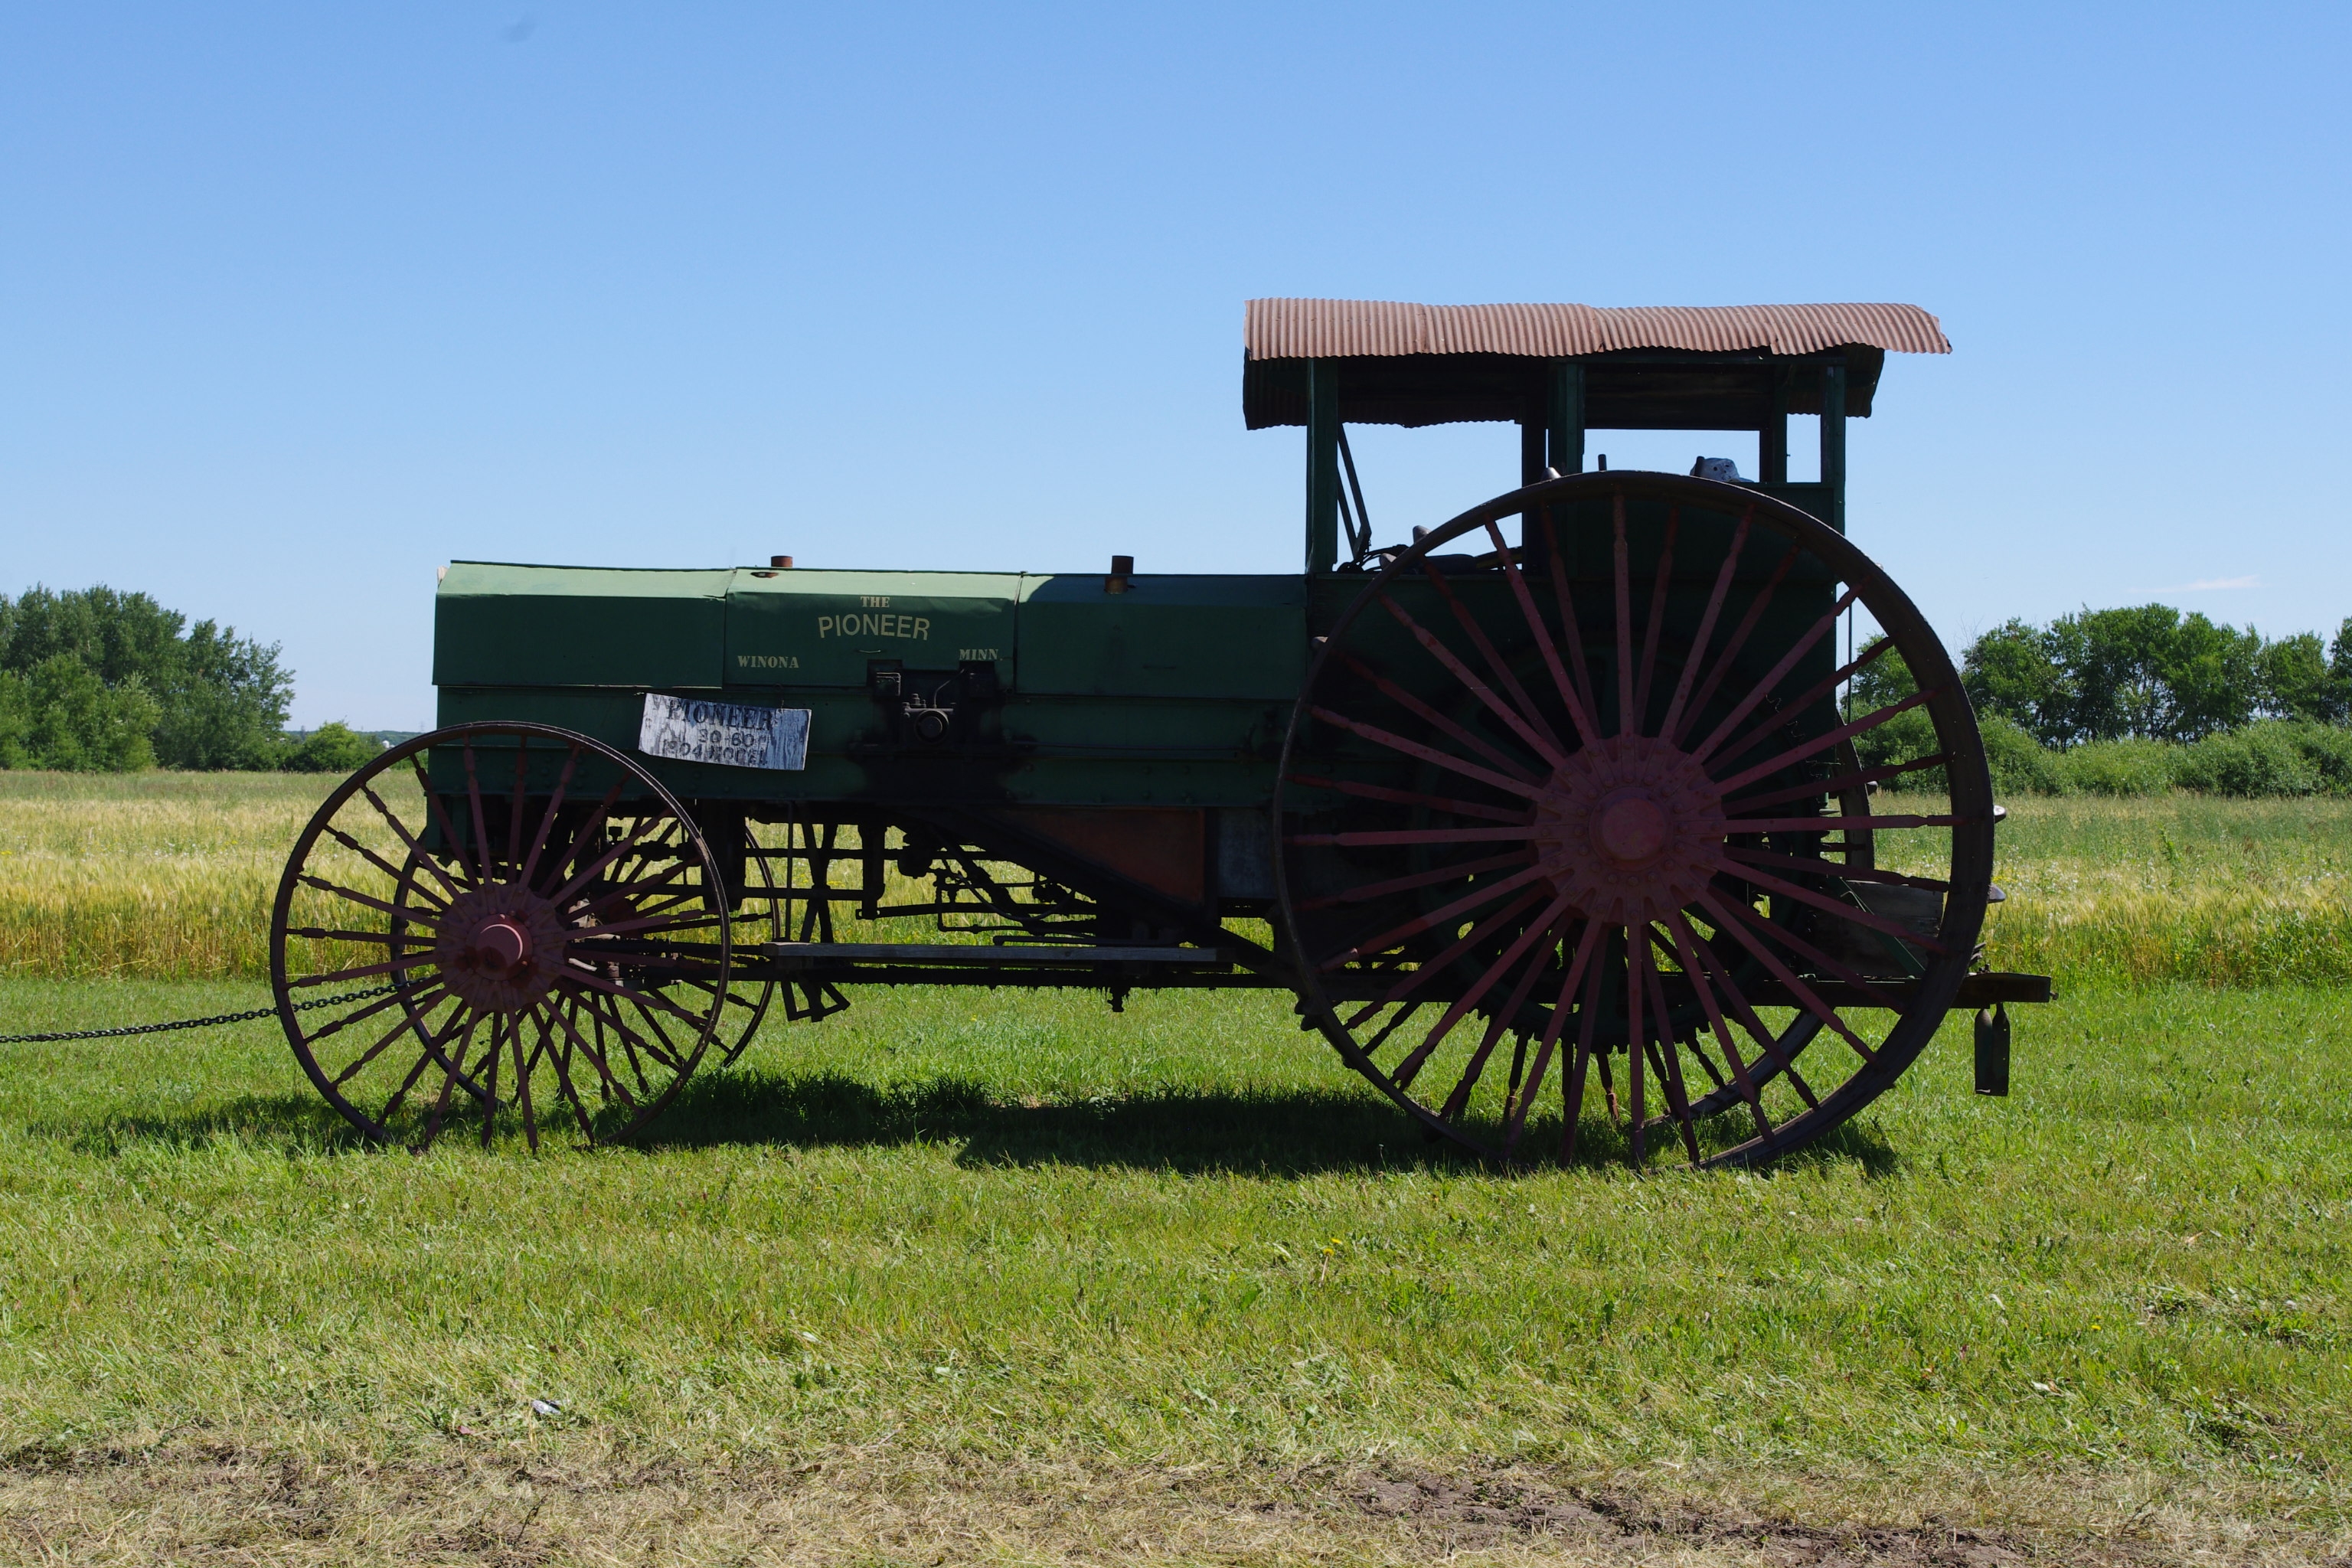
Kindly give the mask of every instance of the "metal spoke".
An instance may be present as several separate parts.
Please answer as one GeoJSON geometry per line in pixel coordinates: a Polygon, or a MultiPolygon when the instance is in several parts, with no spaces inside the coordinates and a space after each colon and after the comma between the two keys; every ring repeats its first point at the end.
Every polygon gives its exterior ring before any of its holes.
{"type": "MultiPolygon", "coordinates": [[[[576,864],[580,857],[586,853],[604,826],[624,787],[624,782],[615,782],[584,821],[559,858],[554,875],[561,875],[563,868],[576,864]]],[[[560,905],[569,901],[569,889],[562,893],[547,895],[551,901],[560,905]]]]}
{"type": "Polygon", "coordinates": [[[1729,549],[1724,559],[1665,714],[1661,722],[1659,735],[1671,738],[1676,733],[1684,709],[1742,556],[1753,517],[1753,507],[1743,512],[1734,531],[1729,549]]]}
{"type": "Polygon", "coordinates": [[[1539,868],[1533,867],[1486,885],[1444,907],[1393,928],[1375,938],[1360,942],[1319,965],[1325,972],[1354,959],[1383,952],[1403,940],[1462,916],[1469,910],[1537,879],[1541,875],[1539,868]]]}
{"type": "Polygon", "coordinates": [[[1634,942],[1630,924],[1624,928],[1627,980],[1626,997],[1628,1018],[1627,1048],[1630,1099],[1628,1111],[1631,1163],[1638,1169],[1645,1163],[1644,1132],[1646,1121],[1644,1058],[1647,1037],[1644,1012],[1646,988],[1643,982],[1643,970],[1647,959],[1647,943],[1634,942]]]}
{"type": "MultiPolygon", "coordinates": [[[[1766,966],[1803,1008],[1837,1032],[1867,1062],[1874,1059],[1874,1053],[1844,1022],[1835,1010],[1824,1002],[1750,931],[1748,923],[1726,910],[1740,910],[1736,901],[1727,905],[1709,893],[1701,893],[1698,902],[1714,919],[1719,931],[1727,931],[1766,966]]],[[[1759,930],[1769,922],[1753,921],[1759,930]]],[[[1787,941],[1787,932],[1777,933],[1787,941]]]]}
{"type": "Polygon", "coordinates": [[[1297,907],[1304,910],[1322,910],[1387,896],[1440,883],[1462,879],[1490,870],[1528,864],[1529,856],[1522,850],[1466,862],[1460,862],[1350,889],[1346,891],[1299,902],[1297,907]]]}
{"type": "Polygon", "coordinates": [[[1847,832],[1959,826],[1976,822],[1978,818],[1964,816],[1874,815],[1768,818],[1731,818],[1727,823],[1727,831],[1733,835],[1782,832],[1825,832],[1840,830],[1847,832]]]}
{"type": "MultiPolygon", "coordinates": [[[[1800,761],[1886,723],[1898,715],[1932,700],[1938,692],[1919,692],[1866,716],[1804,742],[1717,784],[1719,788],[1727,794],[1800,761]]],[[[1725,760],[1732,760],[1737,753],[1725,753],[1725,760]]]]}
{"type": "Polygon", "coordinates": [[[1597,734],[1599,714],[1584,651],[1583,640],[1568,581],[1565,562],[1561,553],[1550,509],[1546,507],[1541,517],[1548,547],[1549,574],[1562,621],[1562,637],[1569,658],[1572,678],[1586,713],[1592,718],[1597,734]]]}
{"type": "Polygon", "coordinates": [[[1359,1022],[1381,1007],[1402,1000],[1432,979],[1445,972],[1453,963],[1478,943],[1486,940],[1520,912],[1539,901],[1544,895],[1541,889],[1530,889],[1520,893],[1510,904],[1486,920],[1437,955],[1409,970],[1388,993],[1359,1016],[1359,1022]]]}
{"type": "Polygon", "coordinates": [[[1855,868],[1833,862],[1743,847],[1726,847],[1723,856],[1744,864],[1776,867],[1841,880],[1902,886],[1941,893],[1950,891],[1948,881],[1916,877],[1868,868],[1855,868]]]}
{"type": "Polygon", "coordinates": [[[1695,694],[1679,727],[1665,732],[1664,738],[1677,745],[1683,744],[1683,736],[1704,711],[1723,679],[1730,673],[1739,654],[1776,594],[1796,564],[1802,551],[1792,543],[1783,555],[1775,571],[1749,605],[1695,694]]]}
{"type": "MultiPolygon", "coordinates": [[[[1587,1070],[1593,1059],[1593,1038],[1596,1029],[1598,1003],[1601,988],[1604,963],[1592,963],[1588,968],[1584,994],[1578,1005],[1579,1025],[1571,1072],[1563,1076],[1563,1127],[1559,1158],[1564,1165],[1573,1161],[1576,1136],[1585,1093],[1587,1070]]],[[[1616,1121],[1613,1089],[1608,1090],[1608,1108],[1612,1124],[1616,1121]]],[[[1591,930],[1606,941],[1606,929],[1595,922],[1591,930]]],[[[1602,1064],[1604,1086],[1606,1079],[1605,1058],[1602,1064]]]]}
{"type": "Polygon", "coordinates": [[[1395,1075],[1400,1088],[1408,1086],[1421,1067],[1462,1017],[1468,1014],[1503,975],[1540,940],[1552,934],[1553,927],[1570,906],[1568,898],[1556,898],[1519,935],[1465,993],[1449,1007],[1419,1047],[1400,1062],[1395,1075]]]}
{"type": "Polygon", "coordinates": [[[531,886],[541,854],[558,819],[560,809],[574,773],[580,755],[580,745],[575,741],[568,745],[566,759],[517,876],[517,881],[527,888],[531,886]]]}
{"type": "Polygon", "coordinates": [[[522,1041],[522,1016],[517,1015],[509,1020],[509,1037],[516,1077],[516,1102],[522,1118],[528,1147],[535,1154],[539,1148],[538,1128],[531,1093],[531,1069],[536,1054],[531,1061],[525,1060],[522,1041]]]}
{"type": "Polygon", "coordinates": [[[1680,1047],[1674,1035],[1671,1015],[1664,997],[1663,984],[1649,943],[1653,930],[1645,921],[1643,927],[1643,973],[1656,1023],[1657,1050],[1664,1067],[1662,1075],[1669,1110],[1677,1122],[1690,1163],[1696,1167],[1701,1161],[1693,1118],[1680,1065],[1680,1047]]]}
{"type": "Polygon", "coordinates": [[[1700,962],[1696,954],[1692,934],[1680,912],[1671,912],[1664,918],[1683,971],[1700,1002],[1742,1099],[1747,1102],[1759,1134],[1769,1136],[1774,1129],[1760,1107],[1760,1092],[1750,1078],[1700,962]]]}
{"type": "Polygon", "coordinates": [[[1511,755],[1379,673],[1360,659],[1351,657],[1345,661],[1351,671],[1407,710],[1488,761],[1512,777],[1531,784],[1537,782],[1537,775],[1511,755]]]}
{"type": "Polygon", "coordinates": [[[387,1032],[352,1061],[331,1080],[339,1089],[369,1065],[395,1040],[409,1033],[412,1026],[412,1019],[404,1016],[387,1032]]]}
{"type": "Polygon", "coordinates": [[[421,1079],[427,1068],[436,1064],[437,1052],[428,1050],[420,1052],[403,1081],[387,1100],[383,1108],[375,1119],[387,1131],[407,1096],[421,1079]]]}
{"type": "Polygon", "coordinates": [[[1379,601],[1424,649],[1446,668],[1475,700],[1507,725],[1546,763],[1556,767],[1562,758],[1557,742],[1539,735],[1512,706],[1503,700],[1454,654],[1385,593],[1379,594],[1379,601]]]}
{"type": "Polygon", "coordinates": [[[1914,772],[1944,765],[1951,760],[1948,753],[1938,752],[1903,763],[1843,772],[1823,778],[1762,795],[1727,799],[1723,805],[1727,815],[1738,809],[1748,811],[1796,799],[1815,798],[1837,795],[1914,772]]]}
{"type": "Polygon", "coordinates": [[[1285,841],[1295,846],[1328,846],[1348,847],[1400,847],[1422,845],[1523,842],[1536,837],[1538,830],[1533,824],[1522,823],[1508,826],[1476,828],[1433,828],[1360,831],[1289,835],[1285,841]]]}
{"type": "Polygon", "coordinates": [[[1481,656],[1502,690],[1507,693],[1525,723],[1513,728],[1548,761],[1557,764],[1566,749],[1485,632],[1441,572],[1424,559],[1422,570],[1481,656]]]}
{"type": "Polygon", "coordinates": [[[527,737],[517,745],[514,785],[509,806],[507,864],[517,868],[520,866],[521,849],[520,832],[526,796],[526,773],[529,753],[527,737]]]}
{"type": "Polygon", "coordinates": [[[1532,799],[1539,793],[1536,785],[1510,778],[1433,748],[1320,707],[1308,710],[1318,720],[1416,759],[1429,762],[1509,793],[1532,799]]]}
{"type": "Polygon", "coordinates": [[[397,906],[329,881],[316,875],[305,874],[298,879],[303,884],[403,921],[409,921],[431,931],[436,923],[435,915],[406,906],[397,906]]]}
{"type": "Polygon", "coordinates": [[[1776,877],[1753,867],[1744,868],[1719,858],[1715,864],[1727,873],[1780,896],[1790,898],[1847,921],[1886,934],[1906,943],[1939,954],[1950,951],[1939,940],[1921,935],[1897,921],[1776,877]]]}
{"type": "Polygon", "coordinates": [[[423,962],[431,944],[429,940],[411,933],[332,929],[315,927],[289,928],[289,935],[318,941],[358,942],[396,946],[411,945],[419,949],[418,959],[423,962]]]}
{"type": "Polygon", "coordinates": [[[1558,1040],[1571,1012],[1570,996],[1591,966],[1591,960],[1606,929],[1601,922],[1587,920],[1584,925],[1544,1030],[1524,1089],[1508,1121],[1503,1149],[1507,1157],[1515,1151],[1524,1131],[1524,1125],[1543,1080],[1558,1040]]]}
{"type": "Polygon", "coordinates": [[[415,885],[406,873],[399,869],[345,831],[330,823],[326,830],[329,835],[349,850],[362,857],[390,878],[396,888],[406,889],[424,900],[436,912],[446,908],[446,904],[425,889],[415,885]]]}
{"type": "Polygon", "coordinates": [[[510,1019],[509,1015],[492,1015],[489,1042],[485,1056],[487,1069],[485,1084],[488,1095],[483,1102],[479,1141],[482,1148],[488,1149],[493,1138],[496,1114],[499,1105],[498,1078],[501,1063],[501,1050],[504,1031],[510,1019]]]}
{"type": "Polygon", "coordinates": [[[356,966],[318,974],[295,977],[288,983],[290,986],[299,988],[312,987],[350,980],[398,973],[431,962],[426,956],[418,955],[362,966],[356,966]]]}
{"type": "Polygon", "coordinates": [[[1601,739],[1596,723],[1579,700],[1559,654],[1513,552],[1508,547],[1498,525],[1490,520],[1486,526],[1506,577],[1577,734],[1580,745],[1591,745],[1601,739]]]}
{"type": "Polygon", "coordinates": [[[577,1005],[575,1000],[566,995],[562,1004],[551,1007],[551,1013],[576,1047],[596,1069],[605,1090],[621,1100],[624,1105],[633,1110],[636,1109],[636,1102],[612,1072],[605,1054],[589,1044],[575,1026],[572,1014],[577,1005]]]}
{"type": "MultiPolygon", "coordinates": [[[[635,1034],[626,1024],[617,1006],[609,1005],[600,1005],[583,994],[580,998],[593,1016],[607,1023],[633,1047],[643,1049],[674,1071],[680,1068],[681,1062],[635,1034]]],[[[577,984],[586,985],[602,995],[622,1000],[635,1000],[645,994],[594,975],[575,972],[567,977],[577,984]]],[[[696,1021],[662,997],[654,998],[691,1023],[696,1021]]]]}
{"type": "MultiPolygon", "coordinates": [[[[358,792],[375,810],[404,845],[417,864],[439,880],[450,898],[458,897],[463,889],[425,849],[421,843],[388,807],[371,786],[364,786],[358,792]]],[[[421,781],[423,776],[420,767],[418,775],[421,781]]],[[[432,800],[428,791],[428,807],[432,800]]]]}
{"type": "Polygon", "coordinates": [[[444,994],[437,981],[427,982],[425,988],[415,993],[397,993],[379,998],[356,1011],[338,1017],[310,1035],[309,1039],[313,1045],[363,1019],[389,1007],[413,1003],[428,1008],[444,994]]]}
{"type": "MultiPolygon", "coordinates": [[[[1460,1117],[1493,1049],[1504,1032],[1513,1028],[1538,978],[1544,973],[1572,917],[1567,914],[1568,900],[1560,900],[1546,910],[1529,929],[1528,935],[1540,933],[1541,941],[1535,945],[1522,967],[1520,977],[1500,1009],[1491,1014],[1486,1032],[1440,1112],[1442,1118],[1450,1121],[1460,1117]]],[[[1513,955],[1508,952],[1488,973],[1498,973],[1510,964],[1513,955]]],[[[1520,1032],[1520,1047],[1524,1049],[1525,1035],[1520,1032]]]]}
{"type": "Polygon", "coordinates": [[[1848,965],[1808,942],[1780,922],[1758,917],[1744,904],[1733,900],[1729,907],[1747,911],[1755,927],[1803,959],[1825,971],[1830,976],[1857,988],[1864,994],[1887,1006],[1899,1005],[1899,996],[1885,990],[1848,965]]]}
{"type": "Polygon", "coordinates": [[[1680,508],[1671,508],[1656,574],[1633,698],[1633,733],[1645,732],[1642,721],[1645,719],[1664,621],[1675,550],[1680,524],[1680,508]]]}
{"type": "Polygon", "coordinates": [[[1784,1050],[1779,1038],[1756,1013],[1727,963],[1685,919],[1682,925],[1706,973],[1713,976],[1729,1015],[1748,1030],[1759,1047],[1759,1061],[1769,1061],[1776,1070],[1784,1074],[1809,1106],[1817,1107],[1820,1102],[1794,1066],[1794,1052],[1784,1050]]]}
{"type": "Polygon", "coordinates": [[[1834,629],[1837,621],[1859,596],[1860,588],[1851,588],[1836,601],[1828,614],[1817,619],[1803,635],[1796,639],[1765,675],[1755,682],[1747,695],[1738,701],[1704,742],[1690,750],[1694,759],[1702,763],[1714,754],[1717,747],[1769,696],[1815,643],[1834,629]]]}
{"type": "Polygon", "coordinates": [[[549,897],[551,902],[562,905],[567,902],[593,879],[599,873],[643,838],[647,830],[647,822],[642,819],[620,839],[613,843],[593,861],[576,872],[572,878],[549,897]]]}
{"type": "Polygon", "coordinates": [[[1786,722],[1784,715],[1805,712],[1811,705],[1831,696],[1835,689],[1895,647],[1892,638],[1881,637],[1867,647],[1862,654],[1779,706],[1780,711],[1719,749],[1719,755],[1727,761],[1738,759],[1786,722]]]}
{"type": "Polygon", "coordinates": [[[462,748],[470,819],[474,835],[473,843],[479,874],[486,882],[493,879],[491,855],[484,818],[484,811],[472,742],[468,739],[462,748]]]}
{"type": "Polygon", "coordinates": [[[1327,788],[1338,793],[1391,804],[1423,806],[1454,815],[1499,822],[1518,823],[1527,820],[1527,808],[1501,807],[1414,791],[1306,774],[1291,774],[1288,781],[1307,787],[1327,788]]]}
{"type": "MultiPolygon", "coordinates": [[[[438,1061],[444,1071],[444,1080],[433,1110],[428,1117],[419,1149],[428,1148],[437,1138],[441,1127],[447,1115],[452,1092],[459,1080],[463,1058],[470,1044],[473,1031],[481,1020],[481,1015],[467,1012],[461,1015],[465,1019],[465,1028],[458,1041],[457,1058],[454,1062],[445,1052],[438,1055],[438,1061]]],[[[467,1079],[468,1092],[480,1098],[478,1088],[467,1079]]]]}

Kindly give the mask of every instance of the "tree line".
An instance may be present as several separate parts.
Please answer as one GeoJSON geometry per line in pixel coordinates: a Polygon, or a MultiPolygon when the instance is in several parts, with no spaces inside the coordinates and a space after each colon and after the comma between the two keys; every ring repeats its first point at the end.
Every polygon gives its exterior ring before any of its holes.
{"type": "Polygon", "coordinates": [[[265,646],[208,618],[193,624],[144,593],[123,593],[103,586],[63,593],[37,586],[13,600],[0,595],[0,767],[124,773],[150,768],[347,771],[380,749],[376,741],[333,723],[299,738],[285,731],[294,682],[276,644],[265,646]]]}
{"type": "MultiPolygon", "coordinates": [[[[2273,639],[2159,605],[2074,613],[2041,626],[2012,618],[1977,637],[1961,655],[1960,679],[1976,711],[1996,786],[2007,794],[2145,795],[2176,787],[2241,796],[2352,792],[2352,617],[2343,621],[2331,643],[2310,632],[2273,639]]],[[[1873,766],[1930,755],[1937,748],[1926,712],[1914,710],[1856,739],[1857,752],[1873,766]]],[[[1898,700],[1916,689],[1899,656],[1889,654],[1858,674],[1850,695],[1856,717],[1898,700]]],[[[1939,773],[1922,769],[1916,783],[1941,787],[1939,773]]]]}
{"type": "MultiPolygon", "coordinates": [[[[2310,631],[2274,639],[2161,605],[2080,612],[2038,626],[2013,618],[1976,637],[1961,657],[1962,681],[1979,714],[1999,781],[2010,790],[2129,792],[2179,786],[2250,795],[2352,789],[2352,618],[2327,642],[2310,631]]],[[[0,767],[129,772],[145,768],[350,771],[380,749],[378,741],[336,723],[299,737],[285,731],[294,679],[279,651],[208,619],[193,623],[146,595],[100,587],[62,593],[37,586],[13,601],[0,595],[0,767]]],[[[1934,741],[1924,712],[1914,710],[1862,737],[1857,747],[1873,764],[1927,754],[1934,741]]],[[[1898,699],[1915,688],[1898,656],[1885,656],[1857,676],[1851,697],[1857,715],[1898,699]]]]}
{"type": "Polygon", "coordinates": [[[2330,647],[2312,631],[2267,641],[2252,627],[2239,629],[2160,605],[2077,612],[2039,627],[2013,618],[1978,637],[1964,653],[1963,681],[1979,711],[2011,720],[2047,748],[2130,739],[2190,743],[2264,719],[2340,724],[2352,717],[2352,617],[2343,622],[2330,647]]]}

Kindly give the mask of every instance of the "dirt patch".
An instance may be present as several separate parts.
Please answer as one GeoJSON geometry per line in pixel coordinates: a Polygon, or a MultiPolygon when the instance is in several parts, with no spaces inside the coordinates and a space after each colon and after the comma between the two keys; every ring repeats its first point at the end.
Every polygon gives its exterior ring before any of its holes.
{"type": "Polygon", "coordinates": [[[2249,1525],[2167,1531],[2140,1512],[2116,1530],[1963,1525],[1915,1517],[1897,1524],[1807,1520],[1737,1500],[1498,1465],[1452,1469],[1209,1467],[1122,1468],[957,1455],[829,1453],[797,1463],[632,1464],[467,1452],[439,1462],[336,1464],[223,1449],[209,1452],[23,1457],[0,1471],[0,1563],[169,1563],[570,1564],[719,1563],[786,1565],[994,1563],[1087,1565],[1152,1557],[1176,1563],[1343,1564],[1451,1560],[1505,1568],[1538,1563],[1566,1568],[1987,1568],[2025,1563],[2101,1568],[2158,1563],[2325,1564],[2341,1557],[2342,1544],[2249,1525]]]}
{"type": "MultiPolygon", "coordinates": [[[[1727,1507],[1661,1500],[1620,1489],[1553,1489],[1516,1473],[1486,1476],[1391,1471],[1358,1479],[1349,1493],[1369,1517],[1410,1520],[1425,1533],[1441,1533],[1456,1550],[1496,1546],[1517,1538],[1561,1535],[1591,1546],[1621,1548],[1621,1555],[1683,1546],[1706,1557],[1786,1565],[1885,1564],[1891,1568],[1989,1568],[2044,1559],[2035,1543],[2017,1532],[1930,1526],[1906,1529],[1850,1525],[1823,1527],[1727,1507]]],[[[2076,1541],[2074,1562],[2147,1560],[2144,1552],[2119,1544],[2076,1541]]]]}

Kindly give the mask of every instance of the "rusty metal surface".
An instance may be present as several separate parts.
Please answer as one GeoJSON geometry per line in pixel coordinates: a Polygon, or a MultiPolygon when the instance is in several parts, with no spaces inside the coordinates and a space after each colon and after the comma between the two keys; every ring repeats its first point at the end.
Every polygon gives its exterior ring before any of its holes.
{"type": "Polygon", "coordinates": [[[1841,303],[1704,307],[1599,308],[1570,302],[1440,306],[1402,302],[1305,299],[1256,299],[1245,305],[1245,351],[1248,360],[1480,353],[1557,359],[1642,349],[1720,353],[1761,352],[1793,356],[1853,344],[1895,352],[1944,353],[1952,350],[1935,316],[1916,306],[1895,303],[1841,303]]]}

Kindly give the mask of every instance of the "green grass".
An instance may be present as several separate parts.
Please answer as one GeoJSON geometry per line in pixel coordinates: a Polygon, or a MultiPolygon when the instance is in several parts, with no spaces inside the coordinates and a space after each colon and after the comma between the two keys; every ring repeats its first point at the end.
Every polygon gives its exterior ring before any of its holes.
{"type": "MultiPolygon", "coordinates": [[[[1984,935],[1989,959],[1996,967],[2055,974],[2074,984],[2184,982],[2216,986],[2341,984],[2352,980],[2352,800],[2230,800],[2178,792],[2140,799],[2023,798],[2011,802],[2011,816],[1999,829],[1996,877],[2009,898],[1991,910],[1984,935]]],[[[1902,811],[1906,797],[1887,795],[1878,809],[1902,811]]],[[[1883,858],[1902,864],[1899,844],[1883,858]]]]}
{"type": "Polygon", "coordinates": [[[267,976],[269,903],[295,837],[337,779],[320,775],[152,772],[130,775],[74,774],[0,770],[0,975],[176,977],[267,976]]]}
{"type": "MultiPolygon", "coordinates": [[[[1116,1019],[1092,999],[872,993],[839,1020],[771,1029],[739,1070],[701,1079],[643,1152],[365,1153],[322,1112],[268,1024],[115,1044],[0,1047],[0,1450],[29,1458],[203,1444],[387,1465],[488,1443],[559,1464],[620,1452],[697,1467],[894,1442],[1006,1463],[1246,1466],[1482,1459],[1584,1469],[1679,1466],[1764,1492],[1802,1480],[1958,1498],[1964,1476],[2061,1476],[2090,1493],[2126,1476],[2249,1518],[2293,1509],[2312,1527],[2342,1525],[2351,1426],[2352,1010],[2338,991],[2083,992],[2022,1021],[2015,1097],[1974,1098],[1958,1027],[1847,1135],[1766,1175],[1633,1175],[1612,1166],[1499,1177],[1433,1151],[1261,996],[1139,997],[1116,1019]]],[[[11,1028],[234,1006],[256,989],[13,982],[2,991],[11,1028]]]]}
{"type": "MultiPolygon", "coordinates": [[[[1965,1524],[2061,1560],[2322,1561],[2352,1542],[2352,1001],[2322,942],[2288,964],[2190,963],[2195,930],[2242,954],[2264,910],[2334,921],[2352,863],[2352,805],[2173,799],[2023,801],[2005,827],[1995,963],[2058,957],[2061,1001],[2018,1013],[2014,1096],[1973,1097],[1964,1023],[1839,1137],[1763,1174],[1631,1173],[1612,1164],[1500,1176],[1429,1145],[1265,994],[1138,994],[1115,1016],[1093,995],[866,991],[841,1018],[769,1027],[737,1070],[702,1075],[640,1150],[367,1152],[320,1105],[269,1020],[184,1035],[0,1048],[0,1524],[105,1562],[240,1552],[288,1560],[498,1555],[536,1528],[546,1557],[931,1561],[985,1536],[1000,1557],[1091,1561],[1153,1546],[1180,1557],[1364,1561],[1460,1549],[1454,1528],[1381,1536],[1352,1500],[1360,1477],[1436,1476],[1465,1488],[1552,1486],[1741,1518],[1965,1524]],[[799,1514],[782,1537],[718,1506],[739,1494],[799,1514]],[[1210,1494],[1233,1501],[1213,1531],[1187,1511],[1210,1494]],[[988,1534],[1059,1496],[1051,1522],[988,1534]]],[[[268,867],[265,838],[308,809],[285,781],[95,781],[86,795],[0,774],[0,845],[48,856],[39,887],[136,889],[159,822],[180,823],[160,862],[268,867]]],[[[36,963],[0,982],[0,1032],[89,1026],[260,1005],[249,980],[42,979],[36,963]]],[[[0,923],[37,933],[38,910],[0,858],[0,923]]],[[[1745,1563],[1748,1538],[1724,1523],[1685,1560],[1745,1563]]]]}

